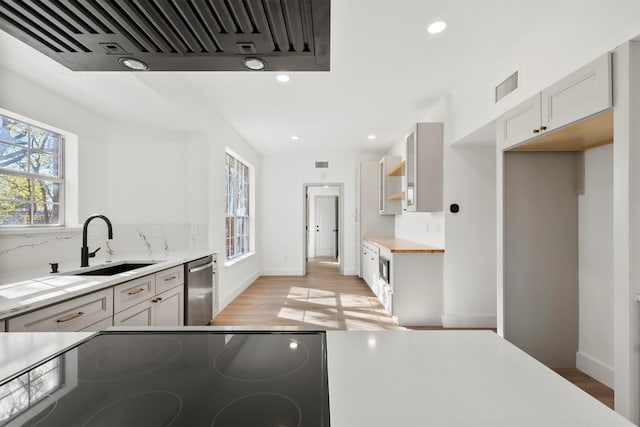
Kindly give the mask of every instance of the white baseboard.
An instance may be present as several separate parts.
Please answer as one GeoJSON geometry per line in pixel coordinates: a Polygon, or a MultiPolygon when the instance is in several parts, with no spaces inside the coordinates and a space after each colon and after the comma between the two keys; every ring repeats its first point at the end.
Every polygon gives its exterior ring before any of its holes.
{"type": "Polygon", "coordinates": [[[496,328],[497,320],[495,315],[462,314],[442,314],[441,316],[442,326],[446,328],[496,328]]]}
{"type": "Polygon", "coordinates": [[[576,354],[576,368],[609,387],[614,389],[614,369],[600,361],[579,351],[576,354]]]}
{"type": "Polygon", "coordinates": [[[260,275],[265,276],[302,276],[302,271],[298,268],[273,268],[269,269],[261,270],[260,275]]]}
{"type": "Polygon", "coordinates": [[[233,290],[223,297],[220,297],[218,308],[218,312],[215,314],[219,313],[245,290],[260,276],[257,271],[250,276],[244,280],[237,286],[233,290]]]}

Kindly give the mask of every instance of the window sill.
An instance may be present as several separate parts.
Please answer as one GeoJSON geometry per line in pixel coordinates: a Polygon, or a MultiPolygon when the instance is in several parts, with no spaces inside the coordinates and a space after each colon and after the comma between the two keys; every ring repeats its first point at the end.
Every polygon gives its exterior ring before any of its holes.
{"type": "Polygon", "coordinates": [[[250,252],[242,256],[235,258],[231,260],[225,261],[225,267],[230,267],[238,263],[255,255],[255,252],[250,252]]]}
{"type": "Polygon", "coordinates": [[[57,227],[53,226],[51,227],[40,227],[34,228],[28,227],[20,228],[22,227],[0,228],[0,235],[5,236],[16,236],[35,235],[58,234],[69,234],[83,231],[81,226],[73,227],[57,227]]]}

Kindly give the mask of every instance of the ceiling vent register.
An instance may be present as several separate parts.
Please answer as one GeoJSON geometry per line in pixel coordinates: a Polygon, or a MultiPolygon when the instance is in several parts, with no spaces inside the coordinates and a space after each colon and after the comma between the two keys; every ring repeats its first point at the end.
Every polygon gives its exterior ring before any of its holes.
{"type": "Polygon", "coordinates": [[[328,161],[316,161],[315,164],[315,168],[328,168],[329,166],[328,161]]]}
{"type": "Polygon", "coordinates": [[[129,70],[119,61],[124,57],[133,58],[146,63],[151,71],[247,71],[243,61],[249,55],[264,60],[266,70],[297,71],[328,71],[330,48],[330,0],[37,0],[0,0],[0,28],[72,70],[79,71],[118,71],[129,70]]]}
{"type": "Polygon", "coordinates": [[[495,88],[495,103],[496,103],[506,96],[514,91],[518,88],[518,71],[517,71],[508,77],[495,88]]]}

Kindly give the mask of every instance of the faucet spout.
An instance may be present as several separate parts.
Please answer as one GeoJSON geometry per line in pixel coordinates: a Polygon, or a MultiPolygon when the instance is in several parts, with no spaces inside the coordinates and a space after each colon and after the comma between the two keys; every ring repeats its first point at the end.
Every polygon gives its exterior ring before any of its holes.
{"type": "Polygon", "coordinates": [[[105,221],[107,225],[108,229],[108,239],[112,239],[113,237],[112,223],[106,216],[102,215],[92,215],[84,222],[83,229],[83,245],[81,249],[81,267],[85,267],[89,266],[89,257],[95,257],[95,254],[100,248],[90,254],[87,242],[87,236],[88,226],[90,222],[94,219],[99,218],[105,221]]]}

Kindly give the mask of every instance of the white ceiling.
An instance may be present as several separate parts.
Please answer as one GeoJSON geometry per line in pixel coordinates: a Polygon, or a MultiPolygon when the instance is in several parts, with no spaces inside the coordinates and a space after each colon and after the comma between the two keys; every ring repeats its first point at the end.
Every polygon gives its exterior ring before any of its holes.
{"type": "Polygon", "coordinates": [[[276,81],[274,72],[196,72],[190,73],[72,72],[0,30],[0,64],[106,115],[136,122],[175,127],[206,127],[207,112],[213,109],[221,115],[255,148],[262,154],[345,150],[363,152],[383,152],[402,139],[405,133],[446,93],[473,73],[491,66],[492,61],[517,48],[519,39],[545,24],[538,18],[541,10],[552,10],[556,0],[333,0],[332,5],[331,72],[292,72],[290,82],[283,84],[276,81]],[[430,36],[425,29],[429,23],[441,19],[449,23],[446,32],[430,36]],[[376,141],[368,141],[367,134],[377,134],[376,141]],[[291,141],[290,135],[299,135],[301,140],[291,141]]]}

